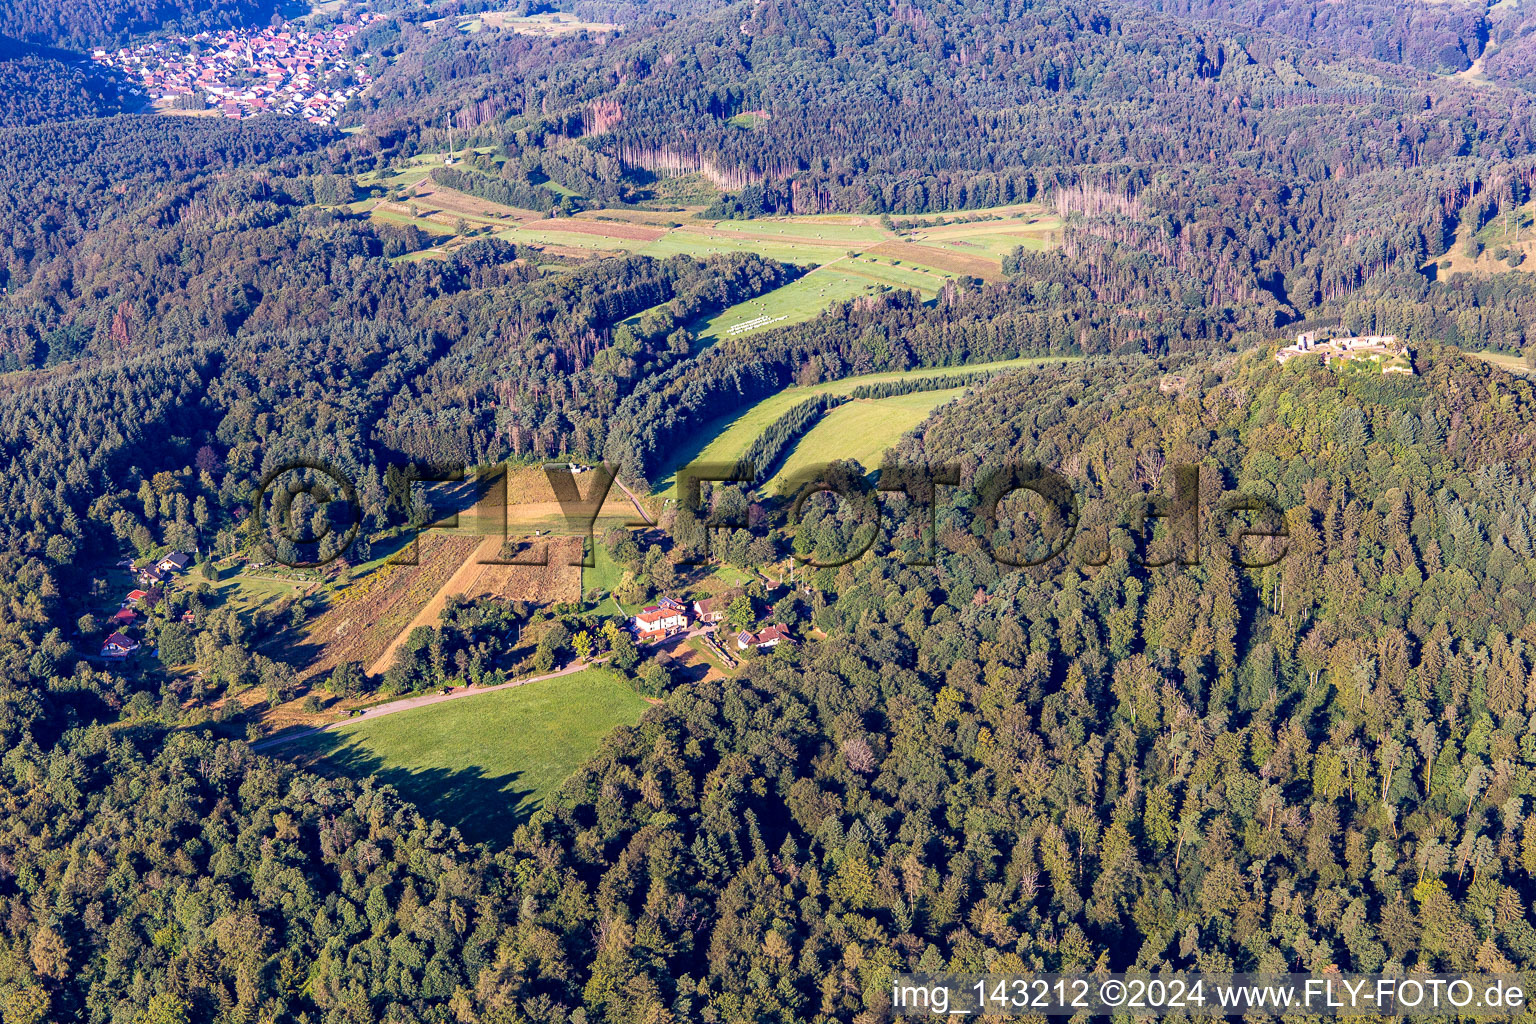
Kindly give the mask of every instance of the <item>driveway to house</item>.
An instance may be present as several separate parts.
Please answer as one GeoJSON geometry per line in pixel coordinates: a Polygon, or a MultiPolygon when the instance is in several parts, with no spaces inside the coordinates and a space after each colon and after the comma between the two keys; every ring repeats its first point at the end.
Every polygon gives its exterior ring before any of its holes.
{"type": "Polygon", "coordinates": [[[652,523],[652,517],[643,506],[635,494],[615,475],[613,482],[618,486],[629,499],[642,519],[647,523],[652,523]]]}
{"type": "Polygon", "coordinates": [[[252,744],[252,749],[258,752],[276,748],[315,734],[334,730],[346,724],[369,720],[417,708],[525,685],[571,674],[606,662],[608,658],[604,657],[588,662],[575,662],[557,671],[516,680],[493,686],[466,686],[449,693],[424,694],[382,704],[369,708],[361,714],[321,726],[282,734],[252,744]]]}

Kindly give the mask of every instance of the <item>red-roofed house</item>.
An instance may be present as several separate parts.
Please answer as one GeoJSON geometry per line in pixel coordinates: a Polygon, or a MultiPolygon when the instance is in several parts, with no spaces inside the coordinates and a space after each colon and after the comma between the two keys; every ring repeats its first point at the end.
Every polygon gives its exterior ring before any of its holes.
{"type": "MultiPolygon", "coordinates": [[[[675,631],[686,627],[688,623],[686,612],[676,607],[664,607],[658,604],[643,609],[632,618],[632,626],[639,640],[648,641],[663,638],[675,631]]],[[[670,604],[676,605],[677,601],[670,604]]]]}
{"type": "Polygon", "coordinates": [[[124,603],[124,607],[136,604],[147,596],[147,591],[140,589],[134,589],[129,592],[124,603]]]}
{"type": "Polygon", "coordinates": [[[774,624],[755,635],[748,631],[743,631],[737,634],[736,640],[738,649],[743,650],[750,646],[755,647],[760,650],[770,649],[781,643],[794,644],[792,637],[784,625],[774,624]]]}
{"type": "Polygon", "coordinates": [[[113,632],[105,640],[100,653],[101,657],[114,660],[123,660],[140,646],[138,642],[120,632],[113,632]]]}

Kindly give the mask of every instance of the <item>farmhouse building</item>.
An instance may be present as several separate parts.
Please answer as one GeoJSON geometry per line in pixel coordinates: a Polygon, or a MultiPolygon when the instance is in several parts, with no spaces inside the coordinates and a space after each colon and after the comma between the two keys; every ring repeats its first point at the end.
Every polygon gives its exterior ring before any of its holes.
{"type": "Polygon", "coordinates": [[[156,568],[163,573],[179,572],[185,569],[191,560],[191,556],[183,552],[177,551],[172,551],[163,558],[156,564],[156,568]]]}
{"type": "Polygon", "coordinates": [[[755,647],[760,650],[770,649],[782,643],[793,644],[793,639],[785,626],[779,624],[775,624],[756,634],[744,630],[737,634],[736,640],[738,649],[744,650],[750,647],[755,647]]]}
{"type": "MultiPolygon", "coordinates": [[[[632,618],[632,627],[638,639],[642,641],[650,641],[663,638],[678,630],[686,627],[688,623],[687,613],[679,607],[665,607],[660,604],[646,607],[632,618]]],[[[679,604],[672,600],[671,605],[679,604]]]]}
{"type": "Polygon", "coordinates": [[[708,598],[696,600],[693,605],[694,616],[702,623],[715,624],[724,620],[728,612],[730,604],[745,592],[739,589],[733,589],[708,598]]]}

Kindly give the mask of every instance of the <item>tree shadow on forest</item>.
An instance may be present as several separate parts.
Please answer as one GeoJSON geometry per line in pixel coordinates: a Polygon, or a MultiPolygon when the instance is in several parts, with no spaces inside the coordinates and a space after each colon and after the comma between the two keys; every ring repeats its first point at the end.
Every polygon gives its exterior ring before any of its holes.
{"type": "Polygon", "coordinates": [[[499,849],[509,844],[515,831],[542,804],[531,789],[514,787],[523,772],[514,771],[492,776],[479,766],[459,769],[436,768],[414,769],[386,765],[383,759],[362,747],[354,738],[336,733],[320,733],[301,742],[294,753],[310,770],[329,775],[342,775],[360,780],[367,777],[392,787],[428,816],[458,829],[465,840],[499,849]]]}

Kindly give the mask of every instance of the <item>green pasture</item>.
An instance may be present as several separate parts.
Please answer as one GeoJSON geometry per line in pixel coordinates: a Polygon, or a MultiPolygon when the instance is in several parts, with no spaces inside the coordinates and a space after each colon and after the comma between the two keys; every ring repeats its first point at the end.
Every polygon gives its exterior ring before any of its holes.
{"type": "Polygon", "coordinates": [[[1505,353],[1487,351],[1483,352],[1463,352],[1464,356],[1492,364],[1512,373],[1524,376],[1536,375],[1536,370],[1526,364],[1522,356],[1511,353],[1505,353]]]}
{"type": "Polygon", "coordinates": [[[423,217],[413,217],[409,215],[374,209],[369,212],[370,219],[400,225],[413,224],[425,233],[431,234],[441,237],[455,236],[454,230],[446,226],[423,217]]]}
{"type": "Polygon", "coordinates": [[[861,276],[840,272],[836,267],[826,267],[808,273],[796,280],[763,295],[732,306],[691,326],[700,341],[709,342],[789,325],[809,320],[834,303],[856,297],[868,290],[872,282],[861,276]],[[733,326],[746,324],[767,316],[770,321],[734,334],[729,333],[733,326]]]}
{"type": "MultiPolygon", "coordinates": [[[[647,243],[643,240],[607,237],[577,232],[550,230],[520,226],[499,232],[494,236],[517,243],[536,245],[552,245],[601,251],[615,251],[640,252],[647,243]]],[[[526,223],[536,226],[540,221],[531,221],[526,223]]]]}
{"type": "Polygon", "coordinates": [[[636,251],[643,255],[662,258],[680,253],[698,257],[736,252],[752,252],[781,262],[820,266],[846,254],[846,250],[825,245],[810,245],[789,240],[749,238],[734,238],[722,235],[713,235],[685,228],[671,229],[661,238],[640,244],[636,251]]]}
{"type": "Polygon", "coordinates": [[[1074,357],[1022,357],[1014,359],[958,366],[921,368],[851,377],[807,387],[792,386],[747,408],[730,412],[705,425],[677,450],[673,459],[666,463],[655,489],[669,498],[675,498],[675,474],[678,469],[691,463],[731,463],[739,459],[764,429],[794,406],[820,394],[847,394],[859,386],[898,380],[1009,369],[1063,361],[1074,357]]]}
{"type": "Polygon", "coordinates": [[[192,587],[205,583],[208,588],[208,605],[215,607],[228,607],[244,615],[278,603],[283,600],[299,596],[308,584],[284,582],[272,579],[265,579],[253,572],[233,572],[225,568],[225,578],[215,582],[205,580],[198,571],[187,574],[185,586],[192,587]]]}
{"type": "Polygon", "coordinates": [[[845,258],[808,272],[796,280],[763,295],[732,306],[691,326],[700,341],[713,341],[795,324],[811,319],[834,303],[854,298],[878,286],[916,290],[925,297],[932,297],[949,274],[903,261],[861,255],[856,258],[845,258]],[[730,328],[768,316],[769,320],[732,336],[730,328]]]}
{"type": "Polygon", "coordinates": [[[287,749],[298,755],[324,755],[316,767],[354,777],[368,776],[393,786],[426,814],[457,827],[467,839],[501,845],[592,754],[615,727],[635,724],[649,705],[630,686],[606,668],[590,668],[574,674],[418,708],[369,721],[360,721],[299,740],[287,749]]]}
{"type": "Polygon", "coordinates": [[[885,256],[862,255],[836,264],[837,272],[864,278],[870,281],[892,287],[916,290],[929,297],[936,293],[943,281],[953,275],[940,269],[909,259],[895,259],[885,256]]]}
{"type": "Polygon", "coordinates": [[[611,594],[622,578],[622,569],[612,558],[595,531],[591,547],[592,567],[582,569],[582,593],[584,598],[588,590],[596,589],[604,594],[611,594]]]}
{"type": "Polygon", "coordinates": [[[937,391],[921,392],[882,399],[850,402],[829,411],[792,449],[773,478],[761,489],[770,495],[778,485],[798,472],[846,459],[856,460],[868,470],[878,469],[883,454],[904,435],[922,423],[936,407],[963,394],[964,387],[937,391]]]}
{"type": "Polygon", "coordinates": [[[716,230],[754,236],[763,236],[770,240],[794,241],[799,239],[824,245],[835,243],[876,243],[893,238],[891,232],[876,224],[846,224],[846,218],[837,215],[787,218],[763,218],[748,220],[727,220],[715,222],[712,226],[716,230]]]}
{"type": "Polygon", "coordinates": [[[1043,251],[1051,247],[1048,239],[1043,234],[1003,232],[993,232],[966,236],[919,240],[915,244],[961,255],[978,256],[1000,260],[1021,247],[1027,250],[1043,251]]]}

